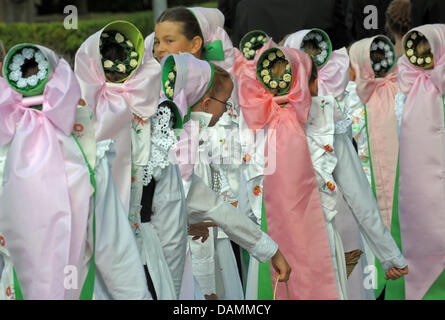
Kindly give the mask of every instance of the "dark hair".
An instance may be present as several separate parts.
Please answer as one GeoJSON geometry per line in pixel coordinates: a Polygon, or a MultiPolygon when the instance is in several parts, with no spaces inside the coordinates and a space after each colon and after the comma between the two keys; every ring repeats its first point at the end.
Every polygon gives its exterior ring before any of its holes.
{"type": "Polygon", "coordinates": [[[308,40],[303,42],[303,48],[304,52],[305,52],[312,57],[317,55],[321,53],[321,49],[318,47],[316,42],[314,41],[316,40],[308,40]]]}
{"type": "Polygon", "coordinates": [[[310,56],[312,64],[311,69],[310,77],[309,80],[309,84],[311,84],[318,79],[318,70],[317,65],[313,57],[311,56],[310,56]]]}
{"type": "Polygon", "coordinates": [[[224,84],[225,81],[230,79],[231,81],[231,77],[229,73],[224,69],[216,65],[213,65],[214,69],[214,78],[212,87],[209,92],[211,96],[214,96],[217,92],[223,88],[224,84]]]}
{"type": "Polygon", "coordinates": [[[390,4],[386,12],[386,28],[392,33],[396,36],[402,37],[404,35],[410,30],[412,26],[411,11],[411,0],[393,0],[390,4]]]}
{"type": "MultiPolygon", "coordinates": [[[[191,11],[185,7],[176,7],[165,10],[157,20],[156,24],[167,21],[172,22],[178,22],[182,23],[182,33],[187,39],[191,41],[197,36],[201,37],[204,44],[204,38],[198,21],[192,11],[191,11]]],[[[204,45],[201,49],[201,56],[204,52],[204,45]]]]}
{"type": "MultiPolygon", "coordinates": [[[[124,48],[116,43],[111,43],[111,42],[103,45],[101,52],[103,59],[105,59],[113,61],[119,60],[120,61],[124,61],[127,57],[126,53],[124,48]]],[[[121,73],[113,71],[106,71],[106,75],[107,79],[113,82],[117,82],[121,80],[127,76],[129,74],[125,73],[121,73]]]]}
{"type": "Polygon", "coordinates": [[[24,78],[27,78],[31,76],[36,75],[39,71],[38,64],[35,59],[34,57],[31,59],[26,59],[24,63],[21,68],[22,73],[24,78]]]}
{"type": "MultiPolygon", "coordinates": [[[[372,62],[376,63],[380,63],[382,61],[386,59],[384,52],[381,50],[379,49],[375,51],[371,51],[370,55],[372,62]]],[[[376,71],[374,70],[375,75],[378,77],[385,77],[391,67],[391,65],[389,65],[385,68],[384,69],[383,65],[379,71],[376,71]]]]}

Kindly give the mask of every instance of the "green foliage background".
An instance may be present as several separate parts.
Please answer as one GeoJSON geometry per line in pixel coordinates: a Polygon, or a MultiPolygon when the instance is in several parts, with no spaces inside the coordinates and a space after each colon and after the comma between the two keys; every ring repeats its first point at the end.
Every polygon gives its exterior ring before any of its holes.
{"type": "MultiPolygon", "coordinates": [[[[102,28],[107,24],[115,20],[126,20],[134,24],[141,32],[144,37],[150,34],[153,30],[153,15],[152,11],[138,11],[140,12],[130,13],[90,14],[85,17],[79,16],[78,29],[74,30],[66,30],[63,25],[63,20],[66,16],[59,16],[55,18],[59,21],[40,23],[20,23],[10,24],[0,23],[0,39],[3,43],[7,51],[16,44],[28,42],[42,45],[52,49],[58,54],[72,64],[76,53],[81,44],[90,36],[102,28]]],[[[195,4],[192,6],[217,7],[216,2],[208,2],[206,3],[195,4]]]]}

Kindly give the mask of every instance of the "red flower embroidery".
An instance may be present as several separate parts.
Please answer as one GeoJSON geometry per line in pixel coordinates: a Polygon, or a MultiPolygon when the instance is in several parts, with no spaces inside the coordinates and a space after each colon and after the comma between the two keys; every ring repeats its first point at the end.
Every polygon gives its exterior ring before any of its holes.
{"type": "Polygon", "coordinates": [[[260,186],[256,186],[254,189],[253,194],[254,192],[255,196],[259,196],[261,194],[261,190],[260,186]]]}
{"type": "Polygon", "coordinates": [[[331,153],[333,152],[333,148],[328,144],[324,146],[325,150],[331,153]]]}
{"type": "Polygon", "coordinates": [[[82,124],[78,123],[79,124],[75,124],[73,130],[78,133],[79,133],[83,132],[84,128],[82,124]]]}
{"type": "Polygon", "coordinates": [[[5,245],[5,240],[3,236],[0,236],[0,244],[3,248],[5,245]]]}
{"type": "Polygon", "coordinates": [[[246,164],[251,158],[251,155],[250,154],[246,154],[243,158],[243,160],[246,164]]]}
{"type": "Polygon", "coordinates": [[[6,290],[6,294],[9,298],[10,295],[11,297],[12,291],[10,287],[9,285],[6,290]]]}
{"type": "Polygon", "coordinates": [[[134,228],[140,231],[140,227],[139,227],[138,223],[134,223],[133,225],[133,229],[134,228]]]}
{"type": "Polygon", "coordinates": [[[329,181],[328,183],[327,181],[327,187],[332,191],[336,190],[334,189],[336,188],[334,183],[329,181]]]}

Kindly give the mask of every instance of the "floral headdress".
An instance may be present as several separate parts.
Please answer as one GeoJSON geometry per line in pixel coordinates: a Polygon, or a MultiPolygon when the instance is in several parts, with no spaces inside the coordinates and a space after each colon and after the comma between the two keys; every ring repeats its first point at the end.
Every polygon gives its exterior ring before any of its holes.
{"type": "MultiPolygon", "coordinates": [[[[101,34],[99,45],[101,56],[102,64],[104,71],[115,72],[129,75],[139,66],[142,61],[144,49],[144,40],[139,30],[135,26],[128,22],[124,21],[116,21],[107,25],[101,34]],[[122,47],[125,52],[125,59],[112,61],[105,56],[103,56],[103,48],[110,43],[122,47]]],[[[119,81],[120,82],[125,81],[128,77],[119,81]]]]}
{"type": "Polygon", "coordinates": [[[22,93],[25,96],[32,96],[43,93],[43,91],[48,80],[50,70],[50,66],[49,62],[43,53],[36,46],[29,44],[24,44],[14,47],[8,54],[5,61],[4,71],[4,75],[9,84],[18,92],[22,93]],[[23,77],[22,69],[25,64],[33,62],[37,66],[39,71],[37,73],[26,78],[23,77]]]}
{"type": "Polygon", "coordinates": [[[330,39],[326,32],[320,29],[313,29],[305,35],[301,44],[301,50],[305,51],[304,49],[306,42],[310,42],[310,41],[314,42],[321,51],[318,55],[314,56],[314,59],[316,63],[318,68],[320,68],[328,62],[330,57],[332,53],[332,44],[330,39]]]}
{"type": "Polygon", "coordinates": [[[257,66],[257,76],[262,84],[266,87],[269,91],[277,89],[278,91],[277,95],[282,95],[286,94],[289,90],[291,85],[292,79],[292,73],[291,66],[285,56],[283,52],[278,48],[270,48],[262,53],[258,61],[257,66]],[[278,61],[282,61],[286,63],[285,71],[283,75],[279,78],[273,77],[272,72],[272,68],[278,61]]]}
{"type": "Polygon", "coordinates": [[[396,59],[395,50],[393,45],[388,38],[384,37],[378,37],[373,40],[371,47],[371,52],[376,52],[380,51],[380,52],[384,53],[385,59],[378,61],[373,61],[371,57],[371,63],[374,71],[377,72],[385,70],[385,73],[389,73],[396,65],[396,59]]]}
{"type": "Polygon", "coordinates": [[[406,56],[410,62],[414,65],[423,69],[431,69],[434,65],[434,57],[431,49],[427,54],[420,54],[417,50],[417,46],[422,40],[426,40],[426,37],[420,32],[414,30],[405,37],[404,47],[406,56]]]}
{"type": "Polygon", "coordinates": [[[258,52],[267,42],[269,38],[265,32],[258,30],[253,31],[249,32],[241,39],[240,44],[240,50],[244,56],[248,60],[253,60],[258,52]]]}

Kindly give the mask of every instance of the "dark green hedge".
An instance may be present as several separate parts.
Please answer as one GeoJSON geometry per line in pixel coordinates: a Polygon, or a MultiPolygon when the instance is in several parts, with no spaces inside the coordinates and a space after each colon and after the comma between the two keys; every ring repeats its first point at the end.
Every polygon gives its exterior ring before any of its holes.
{"type": "Polygon", "coordinates": [[[54,50],[57,53],[72,63],[76,52],[82,43],[90,36],[102,28],[111,21],[118,20],[128,20],[141,30],[144,37],[151,33],[153,29],[153,16],[151,11],[143,11],[141,12],[118,15],[112,15],[108,18],[103,18],[83,21],[79,20],[77,30],[66,30],[63,25],[63,22],[38,23],[30,24],[25,23],[9,24],[0,23],[0,38],[3,42],[7,51],[15,44],[27,42],[43,45],[54,50]]]}

